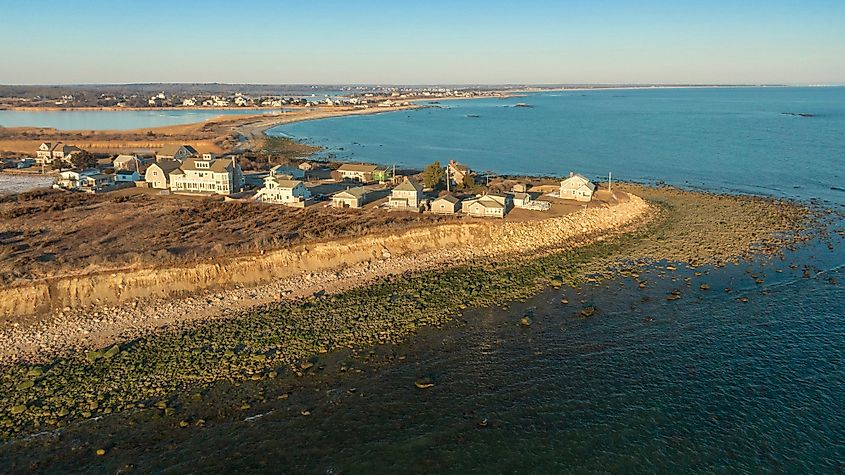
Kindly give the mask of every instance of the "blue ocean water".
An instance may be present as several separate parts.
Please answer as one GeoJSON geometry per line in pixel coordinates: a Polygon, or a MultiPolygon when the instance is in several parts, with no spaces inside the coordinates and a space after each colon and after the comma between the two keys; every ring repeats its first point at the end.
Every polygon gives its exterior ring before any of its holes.
{"type": "Polygon", "coordinates": [[[458,160],[477,170],[508,174],[564,175],[571,169],[595,178],[606,177],[609,171],[618,179],[642,182],[664,182],[699,189],[772,195],[801,199],[822,198],[845,201],[845,192],[830,188],[845,188],[845,87],[823,88],[716,88],[571,91],[533,94],[514,98],[441,101],[438,108],[293,123],[275,128],[269,133],[292,136],[327,148],[324,154],[347,160],[420,167],[433,161],[458,160]],[[806,113],[814,117],[802,117],[783,113],[806,113]],[[513,107],[520,102],[533,107],[513,107]]]}
{"type": "Polygon", "coordinates": [[[124,130],[185,124],[205,121],[222,115],[239,114],[257,114],[273,112],[269,110],[235,109],[231,110],[151,110],[103,111],[81,110],[35,111],[0,110],[0,127],[44,127],[55,128],[59,130],[124,130]]]}

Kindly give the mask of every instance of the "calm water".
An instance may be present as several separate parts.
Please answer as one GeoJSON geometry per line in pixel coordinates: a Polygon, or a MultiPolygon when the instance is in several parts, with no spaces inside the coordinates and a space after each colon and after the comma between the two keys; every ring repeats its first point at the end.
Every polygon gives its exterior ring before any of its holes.
{"type": "MultiPolygon", "coordinates": [[[[762,473],[845,473],[845,244],[835,233],[829,242],[814,241],[781,258],[765,259],[695,275],[688,269],[643,274],[649,285],[644,291],[625,277],[579,289],[551,290],[510,308],[472,310],[446,329],[426,329],[406,345],[377,347],[367,361],[353,360],[362,373],[339,371],[348,354],[323,355],[314,374],[220,389],[219,403],[181,409],[180,417],[206,418],[206,428],[177,429],[178,420],[150,411],[108,417],[62,432],[0,447],[0,471],[66,470],[111,472],[130,467],[143,472],[274,471],[314,473],[762,473]],[[429,375],[437,384],[426,391],[415,388],[415,379],[429,375]],[[599,308],[595,317],[582,320],[576,314],[586,304],[599,308]],[[671,302],[664,299],[672,289],[681,289],[683,298],[671,302]],[[237,410],[243,400],[257,401],[250,412],[237,410]],[[524,314],[534,315],[529,329],[518,324],[524,314]],[[99,446],[109,449],[106,458],[92,455],[99,446]],[[290,399],[276,400],[277,395],[290,392],[290,399]],[[698,290],[705,281],[713,290],[698,290]],[[759,285],[751,274],[765,277],[759,285]]],[[[287,133],[346,150],[351,158],[416,165],[452,156],[477,168],[516,173],[554,173],[574,167],[595,176],[611,169],[622,178],[665,181],[693,186],[829,201],[826,206],[842,211],[843,163],[845,156],[845,95],[842,89],[733,89],[719,90],[611,91],[541,95],[506,101],[449,102],[452,108],[303,123],[282,128],[287,133]],[[781,112],[813,112],[814,118],[783,116],[781,112]],[[502,107],[520,101],[536,105],[531,109],[502,107]]]]}
{"type": "Polygon", "coordinates": [[[61,130],[123,130],[193,123],[208,120],[222,115],[239,114],[256,114],[274,112],[267,110],[249,110],[235,109],[233,110],[148,110],[110,111],[26,111],[0,110],[0,126],[7,127],[20,127],[24,126],[41,127],[49,127],[61,130]]]}
{"type": "Polygon", "coordinates": [[[342,159],[421,167],[433,161],[455,159],[481,171],[490,170],[500,173],[559,175],[575,170],[593,177],[606,177],[609,171],[618,179],[651,182],[659,181],[712,190],[733,191],[803,198],[823,196],[845,201],[845,191],[830,193],[831,186],[845,189],[845,88],[752,88],[577,91],[539,94],[503,100],[496,99],[441,101],[442,108],[295,123],[273,129],[273,134],[285,134],[327,147],[327,153],[342,159]],[[815,114],[811,119],[781,114],[786,112],[815,114]],[[535,107],[512,107],[521,102],[535,107]]]}

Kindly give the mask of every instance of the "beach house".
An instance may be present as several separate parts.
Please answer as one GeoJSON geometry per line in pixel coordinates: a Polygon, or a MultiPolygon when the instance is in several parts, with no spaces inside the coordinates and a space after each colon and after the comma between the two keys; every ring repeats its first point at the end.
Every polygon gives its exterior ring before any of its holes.
{"type": "Polygon", "coordinates": [[[332,196],[332,206],[336,208],[361,208],[366,203],[368,194],[367,190],[362,187],[357,187],[341,191],[332,196]]]}
{"type": "Polygon", "coordinates": [[[179,169],[181,165],[180,161],[170,160],[163,160],[150,165],[145,172],[144,179],[152,189],[170,189],[170,177],[172,172],[179,169]]]}
{"type": "Polygon", "coordinates": [[[581,202],[590,202],[597,187],[592,182],[582,175],[570,172],[569,177],[561,181],[559,195],[561,199],[575,200],[581,202]]]}
{"type": "Polygon", "coordinates": [[[113,168],[116,170],[137,170],[141,174],[152,161],[149,157],[142,157],[136,154],[120,154],[113,160],[113,168]]]}
{"type": "Polygon", "coordinates": [[[79,189],[84,191],[91,192],[101,191],[114,185],[114,176],[100,173],[95,173],[88,175],[82,176],[79,181],[79,189]]]}
{"type": "Polygon", "coordinates": [[[174,160],[183,161],[188,158],[200,156],[196,149],[189,145],[167,145],[156,151],[156,161],[174,160]]]}
{"type": "Polygon", "coordinates": [[[270,176],[278,176],[283,178],[286,177],[290,179],[295,179],[300,180],[305,177],[305,171],[296,166],[290,165],[276,165],[270,169],[270,176]]]}
{"type": "Polygon", "coordinates": [[[343,164],[336,170],[341,179],[349,179],[358,181],[364,183],[368,183],[373,181],[373,174],[378,168],[377,166],[364,164],[343,164]]]}
{"type": "Polygon", "coordinates": [[[244,184],[243,174],[240,166],[234,157],[230,159],[216,159],[213,154],[206,153],[200,158],[187,158],[180,167],[170,173],[170,188],[172,192],[186,194],[212,194],[227,195],[241,191],[244,184]]]}
{"type": "Polygon", "coordinates": [[[304,207],[311,194],[302,181],[289,179],[277,175],[264,177],[264,186],[256,194],[255,199],[260,202],[267,203],[280,204],[297,207],[304,207]]]}
{"type": "Polygon", "coordinates": [[[141,177],[137,170],[124,170],[116,170],[113,177],[116,183],[127,183],[131,182],[140,181],[141,177]]]}
{"type": "Polygon", "coordinates": [[[467,184],[474,183],[474,175],[468,167],[459,163],[454,160],[450,160],[447,166],[447,173],[454,185],[461,186],[467,184]]]}
{"type": "Polygon", "coordinates": [[[391,193],[388,203],[389,207],[393,209],[414,210],[418,211],[423,199],[423,187],[413,177],[404,177],[403,182],[394,188],[391,193]]]}
{"type": "Polygon", "coordinates": [[[455,214],[461,207],[461,201],[453,195],[447,194],[436,199],[431,202],[431,212],[437,214],[455,214]]]}
{"type": "Polygon", "coordinates": [[[504,218],[509,208],[510,203],[506,195],[488,194],[463,202],[462,207],[463,212],[474,217],[487,217],[504,218]]]}
{"type": "Polygon", "coordinates": [[[74,190],[79,189],[82,183],[82,179],[85,177],[95,175],[99,173],[99,171],[95,169],[89,169],[85,170],[69,170],[61,171],[58,176],[55,185],[56,187],[69,190],[74,190]]]}
{"type": "Polygon", "coordinates": [[[48,142],[43,142],[36,151],[35,162],[40,165],[49,165],[58,160],[70,163],[73,155],[83,152],[78,147],[66,145],[61,142],[52,143],[48,142]]]}

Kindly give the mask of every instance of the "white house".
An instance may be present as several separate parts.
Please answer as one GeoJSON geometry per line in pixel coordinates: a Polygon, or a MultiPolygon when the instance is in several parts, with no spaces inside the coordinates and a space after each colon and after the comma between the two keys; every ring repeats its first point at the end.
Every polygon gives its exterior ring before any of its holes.
{"type": "Polygon", "coordinates": [[[463,212],[471,216],[478,217],[492,217],[503,218],[507,214],[509,202],[506,196],[500,195],[489,194],[483,195],[473,199],[464,201],[462,205],[463,212]]]}
{"type": "Polygon", "coordinates": [[[388,203],[390,208],[399,209],[418,210],[423,199],[423,187],[414,178],[404,177],[404,181],[392,190],[388,203]]]}
{"type": "Polygon", "coordinates": [[[373,174],[377,169],[378,167],[374,165],[360,164],[343,164],[336,170],[342,179],[350,179],[359,181],[363,183],[367,183],[373,181],[373,174]]]}
{"type": "Polygon", "coordinates": [[[43,164],[47,165],[51,164],[57,160],[62,160],[68,162],[70,162],[73,155],[82,152],[82,150],[74,146],[70,146],[66,145],[61,142],[52,143],[48,142],[44,142],[39,147],[36,152],[35,162],[40,165],[43,164]]]}
{"type": "Polygon", "coordinates": [[[140,157],[135,154],[120,154],[113,160],[113,168],[116,170],[135,170],[142,172],[150,162],[151,158],[140,157]]]}
{"type": "Polygon", "coordinates": [[[561,181],[559,196],[563,199],[575,200],[581,202],[590,202],[596,189],[595,185],[582,175],[570,172],[570,176],[561,181]]]}
{"type": "Polygon", "coordinates": [[[255,197],[256,201],[267,203],[282,204],[290,206],[305,206],[306,201],[311,197],[311,192],[307,189],[302,181],[288,179],[278,176],[269,176],[264,179],[264,187],[258,191],[255,197]]]}
{"type": "Polygon", "coordinates": [[[204,154],[202,158],[190,158],[185,160],[180,167],[170,173],[170,189],[175,193],[192,193],[228,195],[240,191],[244,184],[244,177],[240,166],[234,157],[227,159],[215,159],[212,154],[204,154]]]}
{"type": "Polygon", "coordinates": [[[95,169],[89,169],[87,170],[67,170],[60,172],[55,185],[60,188],[71,190],[74,190],[80,188],[82,180],[85,177],[99,174],[99,171],[95,169]]]}

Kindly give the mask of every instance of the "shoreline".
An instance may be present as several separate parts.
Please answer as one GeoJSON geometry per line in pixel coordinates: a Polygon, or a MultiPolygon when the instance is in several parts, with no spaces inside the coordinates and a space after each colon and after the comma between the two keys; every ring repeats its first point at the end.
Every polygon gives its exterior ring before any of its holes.
{"type": "MultiPolygon", "coordinates": [[[[0,427],[6,439],[39,427],[63,427],[68,423],[134,408],[158,407],[168,416],[178,409],[179,394],[204,390],[221,380],[237,382],[273,378],[283,371],[301,375],[310,369],[316,356],[342,349],[406,341],[422,327],[440,327],[468,309],[498,306],[529,297],[549,286],[576,285],[618,275],[637,277],[641,268],[658,264],[671,273],[676,268],[661,262],[676,263],[678,267],[721,266],[728,262],[774,254],[806,239],[807,212],[773,200],[717,197],[674,190],[642,189],[652,203],[653,220],[637,220],[611,237],[601,233],[592,240],[551,249],[549,254],[509,260],[473,260],[468,264],[397,273],[342,292],[281,301],[231,313],[194,327],[169,326],[164,332],[146,335],[130,342],[87,352],[78,351],[51,361],[48,366],[5,365],[0,383],[9,395],[10,405],[0,427]],[[709,217],[713,205],[723,206],[724,222],[717,226],[733,237],[730,243],[701,226],[713,224],[709,217]],[[748,217],[755,216],[754,229],[748,229],[748,217]],[[703,242],[690,241],[698,235],[703,242]]],[[[666,300],[681,298],[673,293],[666,300]]]]}

